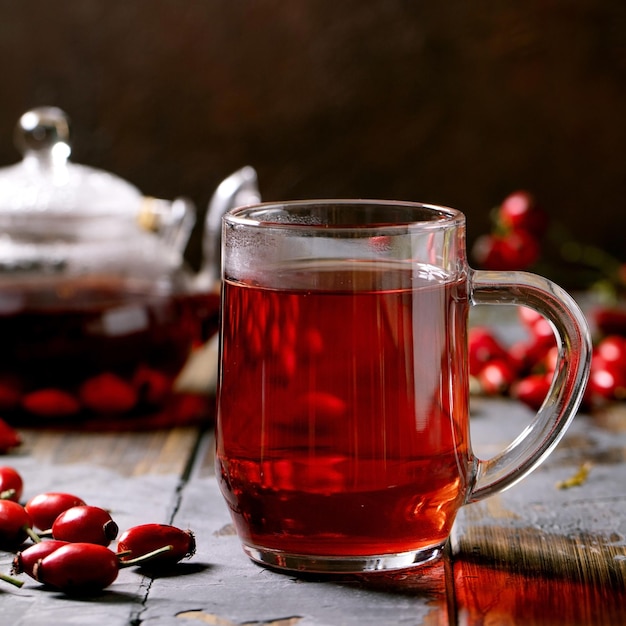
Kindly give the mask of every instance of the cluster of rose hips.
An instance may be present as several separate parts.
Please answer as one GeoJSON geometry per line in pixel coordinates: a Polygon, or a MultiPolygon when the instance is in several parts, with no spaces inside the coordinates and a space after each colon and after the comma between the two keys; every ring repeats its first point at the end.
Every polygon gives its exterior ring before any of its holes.
{"type": "Polygon", "coordinates": [[[509,395],[536,409],[540,407],[547,394],[550,384],[556,356],[556,344],[551,326],[540,315],[525,307],[520,307],[518,311],[521,322],[528,332],[529,338],[515,343],[509,346],[500,341],[491,328],[476,326],[470,329],[468,337],[469,371],[473,384],[473,390],[488,396],[509,395]]]}
{"type": "Polygon", "coordinates": [[[107,510],[86,504],[81,498],[69,493],[48,492],[36,495],[23,505],[19,502],[23,491],[23,479],[13,467],[1,466],[0,471],[0,549],[15,553],[11,575],[0,574],[0,579],[20,587],[24,582],[12,576],[24,573],[43,584],[69,594],[97,593],[113,583],[122,567],[139,566],[157,571],[170,568],[181,560],[194,554],[196,545],[193,533],[170,525],[150,523],[131,527],[119,536],[116,552],[107,547],[118,537],[119,528],[107,510]]]}
{"type": "Polygon", "coordinates": [[[553,280],[565,288],[583,291],[592,290],[615,300],[626,295],[626,263],[601,247],[578,241],[572,235],[565,224],[551,218],[538,202],[533,194],[526,190],[518,190],[508,195],[491,213],[492,230],[476,239],[471,249],[473,262],[480,269],[505,271],[531,269],[553,280]]]}
{"type": "Polygon", "coordinates": [[[9,412],[21,410],[39,418],[66,418],[75,416],[84,411],[99,415],[123,415],[134,409],[138,404],[157,405],[163,402],[171,388],[172,380],[163,373],[145,366],[141,366],[130,381],[108,371],[97,374],[86,380],[75,390],[46,387],[26,391],[18,378],[6,375],[0,378],[0,409],[5,412],[9,412]]]}
{"type": "MultiPolygon", "coordinates": [[[[558,224],[550,223],[547,215],[530,192],[521,190],[510,193],[492,213],[493,230],[476,240],[472,249],[473,259],[479,267],[489,270],[526,270],[543,261],[541,273],[560,282],[560,278],[567,277],[572,286],[601,292],[615,300],[626,291],[626,265],[600,249],[573,241],[558,224]],[[552,252],[554,258],[546,260],[542,244],[552,252]],[[560,271],[560,277],[550,275],[560,271]]],[[[489,328],[480,327],[471,329],[469,339],[470,373],[475,390],[487,395],[511,395],[537,410],[548,393],[558,355],[554,336],[550,324],[534,311],[520,307],[520,319],[530,338],[510,346],[503,345],[489,328]]],[[[600,405],[626,399],[626,308],[605,306],[592,311],[592,325],[596,333],[590,378],[583,401],[583,409],[591,411],[600,405]]]]}
{"type": "Polygon", "coordinates": [[[541,255],[541,242],[548,226],[547,214],[537,203],[534,196],[526,190],[519,190],[508,195],[492,214],[493,226],[492,231],[477,238],[472,248],[472,254],[475,262],[484,269],[497,270],[525,270],[537,262],[541,255]]]}
{"type": "MultiPolygon", "coordinates": [[[[479,326],[471,328],[469,332],[469,368],[475,390],[485,395],[508,395],[519,400],[535,410],[541,406],[549,390],[558,356],[558,349],[551,326],[542,316],[527,307],[519,307],[519,317],[530,338],[505,346],[490,328],[479,326]]],[[[590,378],[583,398],[582,409],[591,411],[606,404],[626,399],[626,311],[610,308],[599,308],[593,313],[596,330],[598,334],[592,355],[590,378]]]]}

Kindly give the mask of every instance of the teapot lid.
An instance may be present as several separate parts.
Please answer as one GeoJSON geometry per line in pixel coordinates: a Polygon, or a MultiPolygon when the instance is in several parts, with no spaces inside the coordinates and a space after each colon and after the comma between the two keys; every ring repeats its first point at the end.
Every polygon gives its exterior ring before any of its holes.
{"type": "Polygon", "coordinates": [[[0,216],[14,220],[36,214],[48,218],[60,217],[85,218],[136,214],[143,195],[136,187],[115,175],[102,170],[70,162],[71,146],[69,117],[58,107],[39,107],[28,111],[21,116],[15,128],[15,144],[24,157],[21,162],[0,169],[0,216]]]}

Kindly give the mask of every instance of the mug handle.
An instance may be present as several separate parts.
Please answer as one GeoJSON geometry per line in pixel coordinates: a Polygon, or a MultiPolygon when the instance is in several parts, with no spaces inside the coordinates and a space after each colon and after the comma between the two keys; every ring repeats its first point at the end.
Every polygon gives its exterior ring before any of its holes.
{"type": "Polygon", "coordinates": [[[511,304],[529,307],[539,313],[549,321],[554,331],[558,347],[558,357],[552,382],[548,393],[540,409],[526,429],[504,450],[490,459],[477,459],[474,483],[466,501],[468,503],[480,500],[509,488],[533,471],[550,453],[561,439],[580,405],[588,378],[592,352],[590,333],[585,317],[574,299],[563,289],[548,279],[531,273],[518,271],[486,271],[469,269],[469,295],[471,304],[511,304]]]}

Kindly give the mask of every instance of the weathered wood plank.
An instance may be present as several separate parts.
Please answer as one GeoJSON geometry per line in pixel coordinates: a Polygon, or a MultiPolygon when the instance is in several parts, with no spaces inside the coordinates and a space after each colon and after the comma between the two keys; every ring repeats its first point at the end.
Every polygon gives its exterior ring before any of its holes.
{"type": "Polygon", "coordinates": [[[56,430],[33,429],[20,431],[24,440],[23,446],[14,454],[18,456],[30,456],[42,464],[56,465],[86,462],[98,466],[114,468],[123,475],[162,474],[173,474],[182,475],[188,464],[198,438],[198,429],[194,426],[150,431],[107,432],[85,432],[77,431],[67,432],[56,430]]]}

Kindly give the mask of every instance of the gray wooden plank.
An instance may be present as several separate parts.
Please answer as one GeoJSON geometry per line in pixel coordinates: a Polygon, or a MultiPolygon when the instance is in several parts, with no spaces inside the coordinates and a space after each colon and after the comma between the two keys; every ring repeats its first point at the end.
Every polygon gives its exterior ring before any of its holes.
{"type": "MultiPolygon", "coordinates": [[[[599,416],[592,416],[580,413],[576,416],[564,437],[553,452],[535,472],[505,492],[479,503],[464,508],[457,521],[456,532],[457,538],[478,526],[489,527],[501,526],[518,532],[524,528],[536,529],[553,537],[563,537],[565,550],[565,539],[579,538],[584,545],[594,537],[595,542],[603,542],[621,550],[626,557],[626,429],[599,416]],[[591,467],[586,477],[580,484],[565,489],[561,485],[575,475],[584,463],[591,467]]],[[[502,449],[520,432],[532,416],[531,411],[518,403],[505,400],[484,400],[479,402],[472,421],[472,437],[477,454],[487,457],[502,449]]]]}

